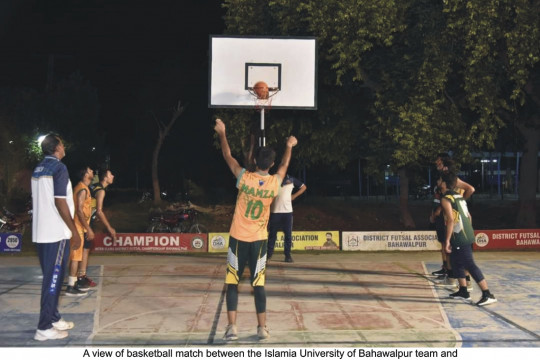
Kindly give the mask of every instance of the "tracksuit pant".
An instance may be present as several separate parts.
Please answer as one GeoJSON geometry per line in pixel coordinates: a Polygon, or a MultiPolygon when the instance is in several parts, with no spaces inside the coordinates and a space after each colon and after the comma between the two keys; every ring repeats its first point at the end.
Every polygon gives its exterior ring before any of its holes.
{"type": "Polygon", "coordinates": [[[271,213],[268,227],[269,231],[268,244],[268,252],[270,255],[273,254],[274,249],[278,231],[281,230],[284,232],[284,254],[287,258],[291,256],[292,239],[293,213],[271,213]]]}
{"type": "Polygon", "coordinates": [[[40,312],[38,327],[39,330],[46,330],[52,328],[52,323],[60,320],[61,316],[58,310],[58,302],[63,282],[65,270],[69,259],[69,240],[62,240],[52,243],[36,243],[37,250],[43,276],[41,293],[40,312]]]}

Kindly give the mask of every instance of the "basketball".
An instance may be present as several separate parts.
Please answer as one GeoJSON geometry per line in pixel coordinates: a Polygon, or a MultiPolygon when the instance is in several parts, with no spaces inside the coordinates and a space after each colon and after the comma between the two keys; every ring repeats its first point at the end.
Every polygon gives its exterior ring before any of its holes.
{"type": "Polygon", "coordinates": [[[268,86],[264,81],[259,81],[253,86],[253,90],[256,95],[257,95],[258,99],[268,99],[269,95],[268,86]]]}

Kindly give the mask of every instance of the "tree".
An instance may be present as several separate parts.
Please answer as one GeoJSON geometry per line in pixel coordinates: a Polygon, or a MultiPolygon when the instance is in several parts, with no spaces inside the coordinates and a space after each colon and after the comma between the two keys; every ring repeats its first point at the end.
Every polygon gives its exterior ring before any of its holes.
{"type": "MultiPolygon", "coordinates": [[[[358,159],[359,148],[367,144],[362,122],[356,119],[369,116],[363,97],[357,95],[365,91],[361,88],[336,86],[330,65],[326,57],[319,55],[318,92],[318,111],[282,110],[272,110],[266,114],[266,142],[268,146],[281,146],[283,137],[293,134],[301,140],[290,168],[293,169],[297,166],[331,163],[342,169],[353,160],[358,159]],[[357,101],[349,101],[352,96],[357,101]]],[[[228,10],[225,17],[227,34],[265,35],[279,35],[300,36],[313,34],[298,24],[305,24],[302,14],[292,11],[286,19],[280,19],[281,13],[277,3],[265,1],[241,1],[226,1],[224,5],[228,10]]],[[[253,134],[254,121],[257,121],[258,113],[242,110],[219,110],[218,114],[234,126],[228,126],[230,139],[232,151],[241,154],[246,152],[249,144],[249,138],[245,134],[253,134]]]]}
{"type": "MultiPolygon", "coordinates": [[[[319,45],[319,67],[322,86],[318,89],[320,98],[329,100],[327,104],[322,104],[317,114],[318,121],[302,124],[309,131],[321,127],[320,138],[338,140],[338,147],[345,150],[347,155],[331,146],[317,146],[318,142],[310,141],[306,152],[312,161],[322,162],[341,161],[348,162],[356,156],[368,159],[368,172],[381,178],[386,163],[400,174],[401,184],[400,201],[404,225],[410,228],[415,226],[408,210],[408,177],[411,170],[432,157],[434,153],[450,146],[449,138],[437,135],[451,127],[464,128],[456,125],[462,121],[454,105],[443,91],[450,70],[449,51],[440,37],[443,24],[441,5],[426,1],[324,1],[294,1],[278,0],[263,4],[239,0],[225,2],[228,12],[226,18],[227,29],[231,31],[255,31],[259,34],[272,35],[315,35],[319,45]],[[255,6],[258,10],[252,12],[251,6],[255,6]]],[[[317,132],[309,137],[319,139],[317,132]]]]}
{"type": "Polygon", "coordinates": [[[40,91],[28,88],[0,88],[0,125],[1,129],[0,160],[0,178],[4,178],[4,196],[9,198],[18,192],[29,192],[30,188],[29,174],[35,164],[42,155],[39,147],[36,141],[39,135],[43,135],[50,132],[55,132],[62,136],[67,147],[66,164],[79,166],[96,164],[103,155],[105,151],[102,138],[98,132],[98,123],[100,107],[96,89],[83,79],[79,73],[73,73],[69,78],[58,81],[55,86],[48,91],[40,91]]]}
{"type": "MultiPolygon", "coordinates": [[[[327,110],[342,121],[360,121],[368,134],[368,147],[352,146],[348,141],[359,141],[345,137],[343,143],[365,152],[362,157],[369,159],[368,169],[373,175],[382,172],[381,164],[388,164],[399,173],[401,181],[400,206],[405,227],[415,227],[408,209],[407,181],[411,172],[420,165],[429,162],[437,152],[452,150],[459,160],[467,159],[473,149],[493,148],[498,132],[509,123],[505,118],[516,119],[515,107],[524,96],[531,69],[538,62],[539,0],[473,1],[385,0],[374,2],[366,0],[276,0],[269,2],[259,1],[231,0],[225,2],[227,30],[242,34],[283,35],[315,35],[319,42],[320,69],[324,80],[332,76],[337,86],[368,89],[357,93],[371,113],[370,117],[342,117],[340,112],[359,99],[353,96],[340,107],[327,110]]],[[[326,160],[319,149],[312,149],[322,160],[326,160]]],[[[531,125],[533,116],[524,122],[531,125]]]]}
{"type": "Polygon", "coordinates": [[[23,180],[29,180],[28,178],[24,179],[23,175],[24,169],[28,167],[28,160],[26,156],[26,144],[23,137],[15,130],[13,124],[10,124],[5,115],[0,115],[0,193],[0,203],[5,204],[5,202],[10,200],[20,192],[28,191],[30,185],[29,181],[20,181],[23,180]]]}
{"type": "MultiPolygon", "coordinates": [[[[448,31],[454,42],[462,44],[458,53],[457,63],[460,67],[465,100],[464,105],[478,115],[478,119],[474,125],[473,131],[480,136],[493,135],[492,128],[516,127],[522,135],[523,147],[522,163],[520,167],[519,207],[516,224],[520,227],[536,227],[536,194],[538,167],[538,156],[540,135],[540,0],[509,0],[497,1],[493,0],[453,1],[447,0],[444,11],[449,15],[448,31]]],[[[489,145],[494,144],[494,138],[485,138],[485,142],[489,145]]]]}
{"type": "Polygon", "coordinates": [[[518,227],[529,228],[535,228],[539,225],[536,222],[536,192],[538,180],[538,155],[540,148],[540,72],[538,63],[534,72],[534,78],[529,79],[524,89],[525,91],[526,99],[521,111],[524,115],[516,125],[523,137],[524,141],[524,151],[520,168],[519,207],[516,224],[518,227]]]}
{"type": "Polygon", "coordinates": [[[154,117],[154,118],[158,127],[158,137],[152,155],[152,183],[154,195],[154,204],[158,206],[161,202],[161,193],[159,181],[158,164],[159,154],[164,141],[177,119],[181,116],[184,111],[185,107],[181,105],[181,101],[178,101],[177,105],[173,110],[171,118],[167,125],[154,117]]]}
{"type": "Polygon", "coordinates": [[[84,165],[94,165],[102,161],[106,153],[103,134],[100,134],[99,121],[101,108],[97,90],[89,82],[85,80],[79,72],[75,72],[67,78],[56,82],[54,88],[44,94],[45,106],[42,122],[36,125],[42,132],[55,131],[65,138],[70,146],[66,160],[69,164],[84,165]]]}

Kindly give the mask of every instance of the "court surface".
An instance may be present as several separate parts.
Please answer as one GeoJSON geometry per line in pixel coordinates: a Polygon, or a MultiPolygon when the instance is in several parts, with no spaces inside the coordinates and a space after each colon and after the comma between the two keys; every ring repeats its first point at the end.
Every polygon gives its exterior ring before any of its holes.
{"type": "MultiPolygon", "coordinates": [[[[373,347],[540,347],[540,252],[475,252],[475,258],[499,302],[483,308],[449,298],[450,289],[435,285],[433,277],[424,275],[440,268],[440,254],[436,252],[357,253],[342,252],[323,254],[295,253],[293,264],[283,262],[279,253],[267,265],[267,316],[271,338],[262,342],[257,340],[254,301],[246,274],[240,286],[238,321],[239,341],[226,344],[222,338],[227,321],[224,289],[225,255],[136,255],[92,256],[89,275],[100,284],[78,299],[61,295],[60,308],[63,318],[76,324],[67,339],[43,342],[33,341],[39,313],[41,272],[36,258],[1,256],[0,262],[0,347],[83,346],[183,346],[345,347],[350,346],[373,347]]],[[[471,299],[479,301],[480,291],[476,284],[471,299]]]]}

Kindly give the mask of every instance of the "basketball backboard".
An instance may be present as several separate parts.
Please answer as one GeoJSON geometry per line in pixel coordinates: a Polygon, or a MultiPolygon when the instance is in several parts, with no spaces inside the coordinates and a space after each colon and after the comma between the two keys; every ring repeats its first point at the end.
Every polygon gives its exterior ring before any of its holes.
{"type": "Polygon", "coordinates": [[[270,91],[273,109],[317,109],[317,51],[315,38],[301,38],[281,37],[267,38],[263,37],[227,36],[211,35],[210,40],[209,97],[209,108],[254,108],[255,100],[252,91],[254,84],[260,81],[266,82],[270,91]]]}

